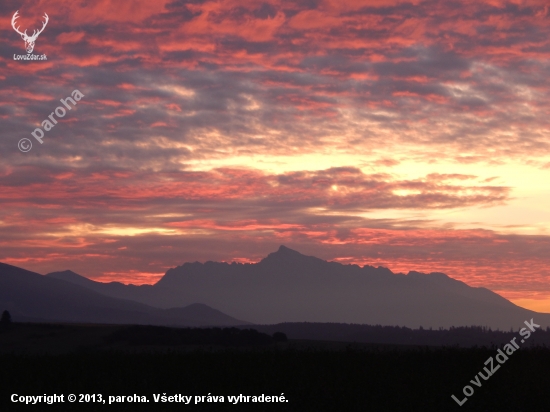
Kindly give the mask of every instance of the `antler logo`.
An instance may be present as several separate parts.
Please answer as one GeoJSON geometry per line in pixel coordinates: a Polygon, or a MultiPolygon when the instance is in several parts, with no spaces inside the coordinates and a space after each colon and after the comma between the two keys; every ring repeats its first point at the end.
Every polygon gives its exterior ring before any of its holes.
{"type": "Polygon", "coordinates": [[[33,35],[29,37],[26,33],[27,29],[23,33],[18,29],[20,28],[15,26],[17,17],[19,19],[18,11],[16,11],[12,18],[12,26],[15,31],[20,34],[22,38],[25,42],[25,47],[28,54],[32,53],[34,48],[36,39],[46,26],[49,20],[48,14],[44,13],[45,20],[41,29],[39,30],[34,30],[33,35]]]}

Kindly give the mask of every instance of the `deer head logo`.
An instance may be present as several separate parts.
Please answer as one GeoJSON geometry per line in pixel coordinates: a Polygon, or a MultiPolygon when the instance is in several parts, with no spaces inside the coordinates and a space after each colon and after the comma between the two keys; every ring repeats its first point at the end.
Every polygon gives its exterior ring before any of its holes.
{"type": "Polygon", "coordinates": [[[15,26],[17,17],[19,19],[18,11],[16,11],[12,18],[12,26],[17,33],[21,35],[22,38],[25,42],[25,47],[28,54],[32,53],[34,48],[36,39],[46,26],[49,20],[48,14],[44,13],[45,20],[41,29],[39,30],[34,30],[33,35],[29,37],[26,33],[26,29],[23,33],[18,29],[20,28],[15,26]]]}

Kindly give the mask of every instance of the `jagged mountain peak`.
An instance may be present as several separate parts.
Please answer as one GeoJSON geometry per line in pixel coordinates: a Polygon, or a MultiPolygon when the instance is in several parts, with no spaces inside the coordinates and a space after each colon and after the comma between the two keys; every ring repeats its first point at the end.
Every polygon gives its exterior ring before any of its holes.
{"type": "Polygon", "coordinates": [[[259,262],[262,263],[269,263],[273,262],[278,263],[293,263],[318,261],[319,262],[324,262],[323,260],[312,256],[308,256],[301,253],[285,246],[281,245],[277,251],[271,253],[266,257],[259,262]]]}

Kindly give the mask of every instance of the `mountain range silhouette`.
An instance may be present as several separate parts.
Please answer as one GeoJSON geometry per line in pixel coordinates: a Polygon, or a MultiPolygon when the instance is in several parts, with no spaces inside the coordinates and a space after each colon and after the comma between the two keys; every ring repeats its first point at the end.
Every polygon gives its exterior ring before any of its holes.
{"type": "MultiPolygon", "coordinates": [[[[8,309],[14,320],[21,322],[58,322],[91,323],[140,324],[183,326],[227,326],[244,325],[248,323],[235,319],[205,305],[196,303],[177,308],[165,309],[155,308],[138,302],[110,297],[81,286],[50,276],[45,276],[0,262],[0,307],[8,309]]],[[[87,279],[74,274],[80,281],[87,279]]]]}
{"type": "Polygon", "coordinates": [[[485,288],[471,287],[442,273],[425,274],[413,271],[406,274],[395,274],[385,267],[347,265],[326,261],[282,246],[256,264],[208,262],[186,263],[170,270],[154,285],[125,285],[117,282],[105,283],[96,282],[69,271],[49,273],[45,278],[65,281],[108,297],[144,304],[153,307],[166,309],[199,303],[255,324],[271,324],[285,322],[310,322],[372,324],[417,327],[485,326],[500,330],[519,329],[524,321],[532,318],[544,327],[550,325],[550,314],[542,314],[519,307],[497,294],[485,288]]]}

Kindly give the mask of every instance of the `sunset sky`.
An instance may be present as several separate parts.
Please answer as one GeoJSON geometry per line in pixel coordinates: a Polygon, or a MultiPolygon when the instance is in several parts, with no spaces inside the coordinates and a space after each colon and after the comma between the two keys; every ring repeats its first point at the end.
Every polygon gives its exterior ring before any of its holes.
{"type": "Polygon", "coordinates": [[[443,272],[472,286],[484,286],[522,306],[550,313],[550,14],[548,0],[412,0],[186,1],[52,0],[22,1],[3,0],[0,5],[2,43],[0,57],[0,261],[41,273],[69,269],[95,280],[140,284],[156,282],[167,269],[191,261],[257,262],[282,244],[306,254],[337,262],[389,267],[394,272],[443,272]],[[20,16],[16,23],[29,34],[40,27],[45,12],[50,20],[36,41],[34,55],[47,54],[47,61],[15,61],[13,55],[26,55],[24,42],[10,25],[16,9],[20,16]],[[85,96],[39,142],[30,135],[76,88],[85,96]],[[34,147],[25,154],[18,149],[18,141],[27,137],[34,147]]]}

